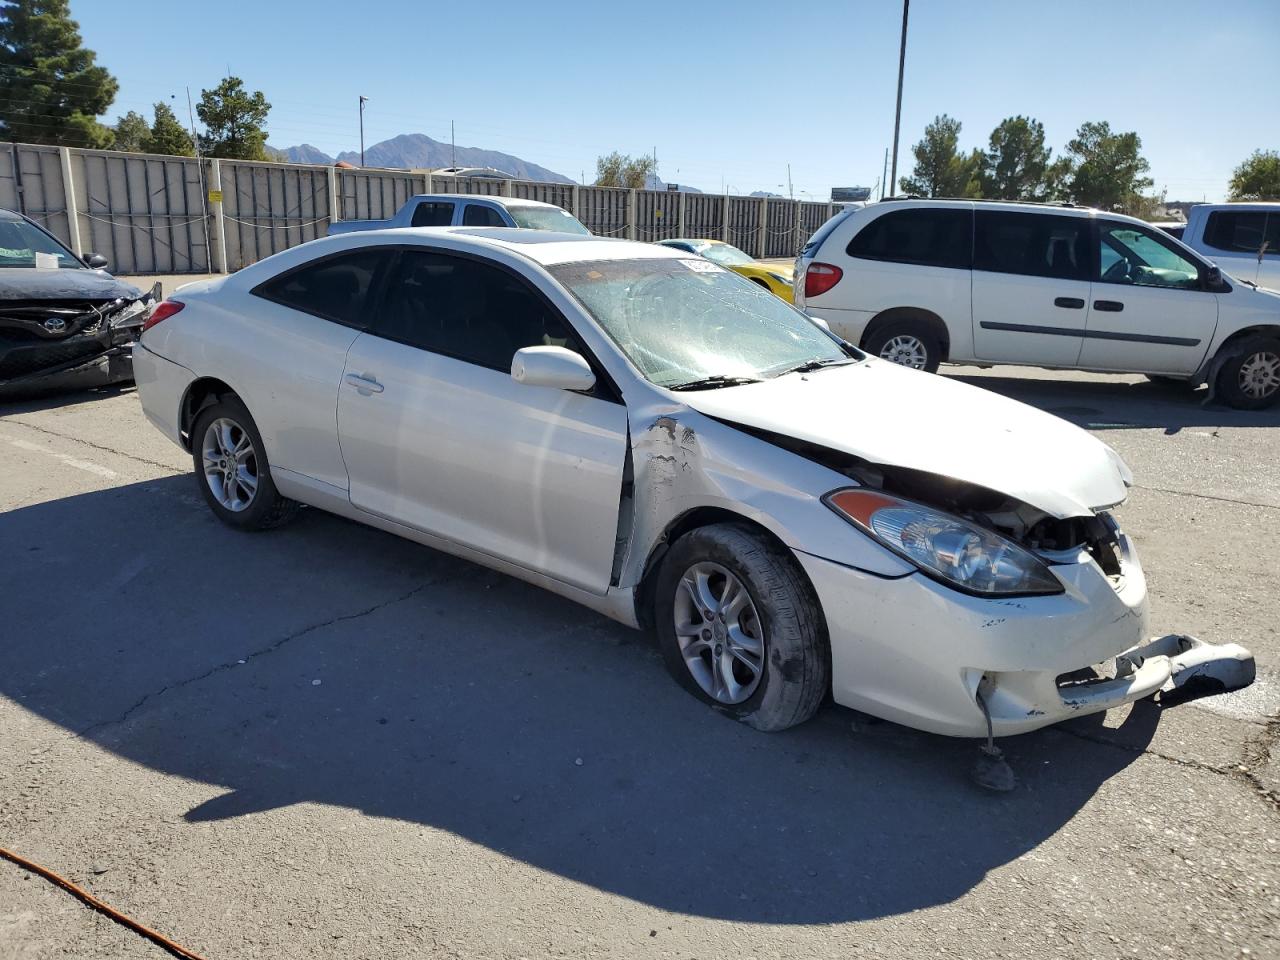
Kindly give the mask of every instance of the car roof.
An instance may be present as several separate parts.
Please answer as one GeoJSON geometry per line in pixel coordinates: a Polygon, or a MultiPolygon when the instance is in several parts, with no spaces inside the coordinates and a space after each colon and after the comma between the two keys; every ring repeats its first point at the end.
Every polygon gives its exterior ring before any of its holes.
{"type": "Polygon", "coordinates": [[[709,238],[683,237],[669,238],[657,241],[660,244],[669,245],[675,243],[700,244],[717,245],[723,245],[727,242],[721,240],[709,238]]]}
{"type": "Polygon", "coordinates": [[[455,202],[466,200],[470,201],[491,202],[506,207],[520,206],[527,207],[539,207],[561,209],[558,205],[530,199],[481,194],[439,193],[416,195],[410,198],[411,202],[425,201],[430,202],[440,201],[455,202]]]}
{"type": "MultiPolygon", "coordinates": [[[[1035,212],[1082,216],[1093,216],[1105,212],[1091,207],[1079,206],[1068,203],[996,200],[969,198],[920,197],[912,195],[908,196],[889,197],[863,207],[857,212],[870,213],[879,213],[895,207],[909,208],[915,206],[933,207],[938,206],[961,206],[977,209],[1007,210],[1021,212],[1035,212]]],[[[1115,216],[1128,216],[1121,213],[1115,216]]]]}
{"type": "Polygon", "coordinates": [[[22,215],[14,211],[0,207],[0,220],[13,221],[17,221],[25,219],[22,215]]]}

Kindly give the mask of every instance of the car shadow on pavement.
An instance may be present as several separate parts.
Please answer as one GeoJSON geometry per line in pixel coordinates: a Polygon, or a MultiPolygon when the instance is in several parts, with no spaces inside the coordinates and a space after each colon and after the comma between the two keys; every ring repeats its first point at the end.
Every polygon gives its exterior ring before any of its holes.
{"type": "MultiPolygon", "coordinates": [[[[65,585],[58,594],[9,592],[0,604],[8,638],[0,646],[0,694],[113,753],[157,772],[215,786],[215,797],[196,789],[187,821],[220,821],[303,802],[331,804],[446,831],[562,877],[663,909],[737,921],[814,924],[882,917],[953,901],[996,869],[1034,850],[1067,824],[1109,779],[1131,764],[1155,733],[1159,708],[1141,703],[1118,731],[1084,720],[1072,732],[1041,732],[1005,742],[1021,783],[1013,794],[985,794],[967,780],[976,745],[923,734],[827,705],[814,721],[782,734],[760,734],[701,705],[671,682],[646,637],[511,578],[313,510],[273,533],[248,535],[225,529],[204,509],[190,477],[170,477],[0,513],[4,582],[65,585]]],[[[325,838],[309,834],[296,842],[312,849],[325,838]]]]}
{"type": "Polygon", "coordinates": [[[1170,435],[1186,428],[1218,427],[1251,428],[1280,426],[1280,406],[1258,411],[1236,410],[1217,402],[1205,403],[1207,388],[1193,390],[1185,385],[1143,381],[1135,383],[1119,379],[1095,380],[1055,379],[1053,371],[1041,371],[1036,378],[952,373],[944,368],[943,373],[948,378],[986,389],[1032,405],[1089,429],[1100,430],[1115,429],[1162,428],[1170,435]]]}

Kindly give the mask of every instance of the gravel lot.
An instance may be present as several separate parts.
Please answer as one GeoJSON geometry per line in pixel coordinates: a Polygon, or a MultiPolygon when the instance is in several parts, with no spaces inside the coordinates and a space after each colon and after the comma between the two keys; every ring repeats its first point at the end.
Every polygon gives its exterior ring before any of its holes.
{"type": "MultiPolygon", "coordinates": [[[[761,735],[705,709],[671,683],[645,637],[519,582],[313,510],[274,534],[240,535],[218,525],[198,497],[187,457],[146,424],[131,389],[0,406],[0,843],[65,874],[105,900],[207,957],[953,957],[1280,957],[1280,723],[1280,567],[1280,411],[1240,415],[1135,378],[949,368],[954,375],[1037,404],[1091,428],[1125,455],[1139,484],[1119,515],[1141,550],[1153,594],[1154,627],[1243,642],[1257,654],[1261,679],[1251,690],[1163,709],[1151,702],[1004,743],[1021,783],[1012,795],[983,794],[966,780],[974,745],[925,735],[828,706],[808,725],[781,735],[761,735]]],[[[164,953],[43,881],[0,860],[0,958],[159,957],[164,953]]]]}

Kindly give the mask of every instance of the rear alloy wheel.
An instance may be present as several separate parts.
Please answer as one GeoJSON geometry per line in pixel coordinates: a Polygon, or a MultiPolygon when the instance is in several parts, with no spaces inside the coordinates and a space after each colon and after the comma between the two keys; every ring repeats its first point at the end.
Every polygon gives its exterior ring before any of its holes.
{"type": "Polygon", "coordinates": [[[1280,340],[1272,337],[1257,337],[1249,340],[1232,350],[1232,354],[1220,367],[1215,385],[1217,395],[1232,407],[1243,409],[1261,409],[1270,406],[1280,400],[1280,340]]]}
{"type": "Polygon", "coordinates": [[[811,718],[829,689],[830,658],[825,621],[811,585],[789,551],[757,531],[739,524],[717,524],[692,530],[674,542],[662,562],[655,589],[654,617],[660,647],[669,671],[688,691],[717,709],[762,731],[782,730],[811,718]]]}
{"type": "Polygon", "coordinates": [[[226,396],[203,410],[196,419],[191,432],[193,460],[198,484],[207,503],[219,519],[231,526],[245,530],[267,529],[284,523],[297,513],[300,505],[279,495],[272,480],[263,442],[254,422],[244,405],[235,396],[226,396]]]}
{"type": "Polygon", "coordinates": [[[906,319],[892,321],[874,332],[864,343],[864,349],[873,355],[893,363],[929,372],[936,372],[941,361],[941,343],[929,324],[921,320],[906,319]]]}

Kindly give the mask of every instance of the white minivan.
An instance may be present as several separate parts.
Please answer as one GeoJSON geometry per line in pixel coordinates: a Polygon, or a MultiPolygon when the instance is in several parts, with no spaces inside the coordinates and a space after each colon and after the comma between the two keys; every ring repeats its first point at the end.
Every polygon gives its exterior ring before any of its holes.
{"type": "Polygon", "coordinates": [[[1065,205],[903,198],[884,201],[832,217],[807,243],[795,265],[796,306],[828,323],[833,332],[879,357],[934,372],[941,362],[1032,365],[1050,368],[1132,373],[1210,384],[1215,396],[1237,408],[1258,409],[1280,400],[1280,295],[1229,277],[1188,247],[1138,219],[1065,205]]]}

